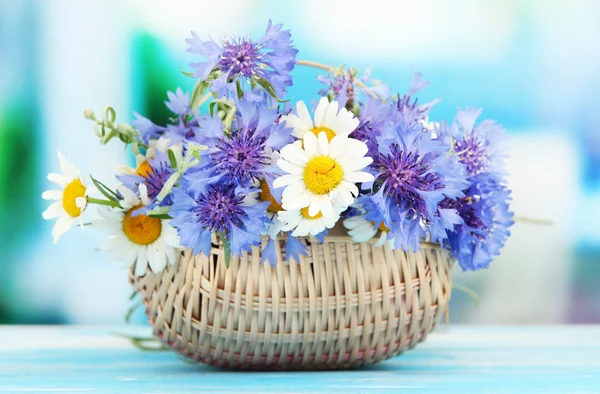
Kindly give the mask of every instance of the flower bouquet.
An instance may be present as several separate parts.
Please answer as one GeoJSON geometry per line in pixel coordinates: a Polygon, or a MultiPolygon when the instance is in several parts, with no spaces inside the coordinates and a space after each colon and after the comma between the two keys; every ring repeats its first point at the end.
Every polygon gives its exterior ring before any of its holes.
{"type": "Polygon", "coordinates": [[[111,237],[101,248],[130,270],[130,281],[142,297],[154,334],[167,345],[191,359],[229,368],[280,369],[335,369],[371,363],[399,354],[425,338],[445,312],[451,291],[450,268],[456,260],[463,270],[485,269],[504,244],[512,221],[503,163],[502,128],[490,119],[477,123],[481,110],[460,110],[452,122],[432,122],[427,115],[436,101],[421,104],[413,96],[429,84],[416,72],[410,88],[404,95],[390,95],[388,87],[355,69],[336,68],[297,59],[289,31],[269,22],[265,34],[258,40],[242,37],[216,42],[191,34],[188,51],[200,57],[187,75],[197,80],[192,92],[167,92],[166,106],[174,114],[169,125],[158,125],[136,113],[133,124],[115,123],[115,111],[108,107],[100,119],[89,109],[83,115],[92,122],[102,145],[116,138],[130,147],[136,158],[136,167],[122,167],[116,175],[119,186],[113,189],[91,176],[98,195],[94,197],[76,169],[59,153],[62,174],[50,174],[48,178],[62,188],[43,193],[45,199],[57,200],[42,215],[47,219],[58,218],[53,230],[54,241],[82,217],[90,204],[98,204],[101,218],[88,224],[111,237]],[[286,100],[286,90],[293,84],[292,71],[296,65],[318,67],[327,73],[319,79],[324,86],[314,104],[286,100]]]}

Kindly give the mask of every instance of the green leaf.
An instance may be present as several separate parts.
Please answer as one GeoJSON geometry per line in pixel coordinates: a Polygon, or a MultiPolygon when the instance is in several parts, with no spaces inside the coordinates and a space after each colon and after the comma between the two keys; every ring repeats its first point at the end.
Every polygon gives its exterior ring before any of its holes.
{"type": "Polygon", "coordinates": [[[190,77],[194,77],[194,73],[192,72],[187,72],[183,70],[180,70],[183,75],[190,77]]]}
{"type": "Polygon", "coordinates": [[[150,217],[159,219],[164,220],[169,220],[173,218],[170,215],[166,214],[149,214],[148,216],[150,217]]]}
{"type": "Polygon", "coordinates": [[[125,315],[124,319],[126,324],[129,324],[131,319],[131,317],[135,311],[136,310],[140,307],[143,306],[143,302],[139,301],[137,302],[129,308],[125,315]]]}
{"type": "Polygon", "coordinates": [[[218,103],[214,101],[209,104],[209,112],[211,116],[214,116],[214,111],[215,107],[219,104],[218,103]]]}
{"type": "Polygon", "coordinates": [[[243,95],[243,92],[239,78],[236,82],[236,87],[238,98],[238,99],[242,99],[243,95]]]}
{"type": "Polygon", "coordinates": [[[207,89],[210,85],[210,83],[206,81],[199,80],[195,86],[190,100],[190,107],[193,111],[199,107],[203,96],[207,89]]]}
{"type": "Polygon", "coordinates": [[[282,100],[277,97],[276,93],[272,84],[262,77],[256,80],[256,82],[267,91],[267,93],[273,97],[277,102],[284,103],[289,101],[289,99],[287,100],[282,100]]]}
{"type": "Polygon", "coordinates": [[[92,181],[98,190],[107,198],[112,201],[118,201],[120,198],[117,194],[101,182],[97,180],[92,176],[90,174],[90,177],[92,181]]]}
{"type": "Polygon", "coordinates": [[[168,149],[168,156],[170,163],[171,167],[176,170],[178,167],[177,159],[176,158],[174,152],[170,149],[168,149]]]}
{"type": "Polygon", "coordinates": [[[222,232],[218,234],[223,244],[224,250],[224,255],[226,268],[229,268],[231,260],[231,246],[230,241],[225,234],[225,233],[222,232]]]}

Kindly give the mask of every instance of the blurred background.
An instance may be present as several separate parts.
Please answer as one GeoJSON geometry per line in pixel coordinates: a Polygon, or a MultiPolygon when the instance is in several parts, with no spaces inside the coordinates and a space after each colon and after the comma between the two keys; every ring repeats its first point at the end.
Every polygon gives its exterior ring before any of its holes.
{"type": "MultiPolygon", "coordinates": [[[[420,97],[424,100],[440,97],[443,101],[433,109],[433,120],[451,120],[458,107],[481,106],[485,117],[500,121],[508,131],[513,209],[518,216],[553,221],[552,227],[518,221],[503,253],[486,272],[466,273],[454,270],[454,282],[477,291],[481,301],[478,307],[464,294],[455,290],[450,308],[451,322],[508,324],[600,322],[600,99],[600,2],[593,0],[509,0],[333,1],[305,0],[301,2],[262,1],[146,0],[0,0],[0,323],[120,323],[131,302],[126,270],[97,250],[105,237],[90,230],[73,229],[53,246],[50,233],[53,223],[42,221],[41,214],[48,204],[39,197],[50,185],[45,174],[59,170],[55,151],[60,150],[86,175],[90,173],[114,186],[111,174],[119,164],[133,161],[118,143],[101,148],[82,113],[88,107],[100,113],[106,104],[115,107],[119,121],[130,121],[135,110],[161,124],[166,121],[165,90],[191,90],[194,82],[180,73],[192,59],[184,42],[192,29],[204,38],[251,34],[261,37],[269,17],[291,29],[300,57],[333,65],[373,66],[373,77],[390,83],[393,91],[403,93],[410,84],[412,66],[432,82],[420,97]]],[[[319,87],[316,70],[296,68],[291,100],[314,100],[319,87]]],[[[133,320],[145,321],[140,311],[133,320]]]]}

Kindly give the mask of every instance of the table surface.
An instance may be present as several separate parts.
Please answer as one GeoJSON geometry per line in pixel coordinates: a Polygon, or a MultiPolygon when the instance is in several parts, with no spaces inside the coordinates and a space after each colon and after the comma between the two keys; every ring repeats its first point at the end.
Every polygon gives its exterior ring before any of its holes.
{"type": "Polygon", "coordinates": [[[185,363],[170,351],[142,351],[132,346],[130,340],[119,335],[149,336],[149,328],[137,326],[93,327],[78,326],[0,326],[0,392],[47,392],[176,393],[205,391],[214,392],[376,392],[433,392],[454,393],[489,392],[600,393],[600,326],[441,326],[421,344],[405,354],[379,364],[352,371],[312,372],[232,372],[196,364],[185,363]]]}

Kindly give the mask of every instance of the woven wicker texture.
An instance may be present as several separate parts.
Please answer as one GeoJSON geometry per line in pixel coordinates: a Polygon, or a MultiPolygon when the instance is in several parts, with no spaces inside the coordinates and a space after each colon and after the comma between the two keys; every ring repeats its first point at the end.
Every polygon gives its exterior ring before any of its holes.
{"type": "MultiPolygon", "coordinates": [[[[448,252],[434,244],[424,244],[418,253],[409,253],[367,243],[354,243],[349,237],[327,237],[323,244],[312,244],[300,263],[279,263],[273,267],[260,263],[260,249],[256,248],[239,258],[232,258],[230,267],[226,269],[223,248],[214,246],[210,256],[194,256],[189,249],[182,253],[179,263],[156,275],[149,270],[142,278],[130,277],[135,288],[140,292],[155,335],[164,343],[188,358],[221,367],[240,369],[343,369],[377,362],[402,353],[424,339],[444,314],[451,292],[451,260],[448,252]]],[[[277,254],[283,261],[285,256],[284,240],[277,244],[277,254]]]]}

